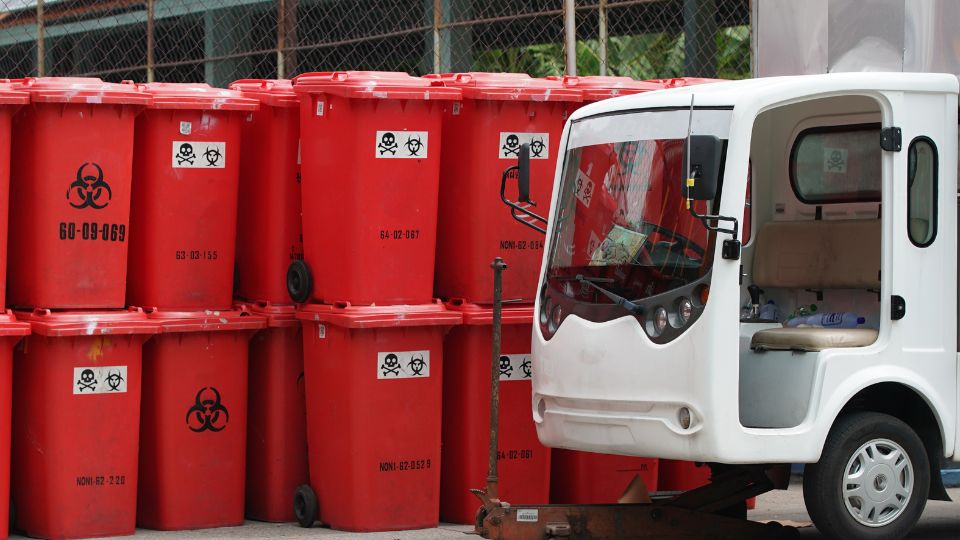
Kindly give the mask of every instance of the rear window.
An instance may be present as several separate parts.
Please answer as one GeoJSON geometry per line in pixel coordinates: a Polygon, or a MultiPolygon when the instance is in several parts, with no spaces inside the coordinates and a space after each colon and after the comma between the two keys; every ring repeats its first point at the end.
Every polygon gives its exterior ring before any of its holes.
{"type": "Polygon", "coordinates": [[[803,130],[795,140],[791,154],[790,173],[793,190],[800,201],[810,204],[819,204],[861,202],[879,202],[881,195],[881,165],[880,124],[860,124],[855,125],[820,127],[803,130]]]}

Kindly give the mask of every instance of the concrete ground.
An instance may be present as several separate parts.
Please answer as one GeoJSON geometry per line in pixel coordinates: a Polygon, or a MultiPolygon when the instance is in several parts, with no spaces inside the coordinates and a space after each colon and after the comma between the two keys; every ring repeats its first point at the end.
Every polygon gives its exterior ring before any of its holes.
{"type": "MultiPolygon", "coordinates": [[[[169,540],[192,539],[217,540],[250,540],[296,538],[321,538],[325,540],[415,540],[465,539],[465,534],[473,527],[457,525],[443,525],[435,529],[380,533],[347,533],[323,528],[303,529],[294,524],[271,524],[249,521],[245,526],[197,531],[165,532],[137,530],[136,540],[169,540]]],[[[955,540],[960,538],[960,488],[953,488],[948,490],[954,502],[928,502],[924,515],[909,539],[914,540],[955,540]]],[[[759,521],[774,520],[780,521],[787,520],[799,523],[809,524],[809,518],[804,508],[801,490],[798,485],[793,485],[790,490],[769,492],[759,498],[757,509],[750,512],[750,519],[759,521]]],[[[801,537],[805,539],[823,538],[811,525],[801,529],[801,537]]],[[[11,539],[21,539],[25,537],[11,535],[11,539]]]]}

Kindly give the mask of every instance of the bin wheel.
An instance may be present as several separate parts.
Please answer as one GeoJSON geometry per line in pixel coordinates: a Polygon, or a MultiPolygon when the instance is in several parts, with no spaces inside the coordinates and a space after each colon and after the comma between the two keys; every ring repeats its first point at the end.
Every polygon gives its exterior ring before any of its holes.
{"type": "Polygon", "coordinates": [[[311,528],[317,520],[319,507],[316,495],[310,486],[305,484],[300,486],[295,490],[294,497],[294,510],[295,516],[299,524],[303,528],[311,528]]]}
{"type": "Polygon", "coordinates": [[[12,497],[9,503],[9,516],[8,529],[11,533],[15,531],[16,515],[16,510],[14,502],[13,502],[12,497]]]}
{"type": "Polygon", "coordinates": [[[304,261],[300,260],[295,260],[289,265],[286,278],[287,282],[287,290],[292,300],[296,303],[305,303],[310,297],[313,286],[312,277],[308,267],[304,261]]]}

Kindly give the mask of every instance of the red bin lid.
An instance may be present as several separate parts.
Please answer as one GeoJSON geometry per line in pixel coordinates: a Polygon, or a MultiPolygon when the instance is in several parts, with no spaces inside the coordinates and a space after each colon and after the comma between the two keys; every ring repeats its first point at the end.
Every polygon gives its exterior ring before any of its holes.
{"type": "Polygon", "coordinates": [[[345,328],[356,329],[392,327],[447,326],[460,325],[463,318],[461,313],[449,310],[438,301],[432,304],[377,306],[353,306],[349,304],[323,305],[310,304],[301,307],[296,316],[299,320],[329,323],[345,328]]]}
{"type": "Polygon", "coordinates": [[[446,86],[462,89],[464,98],[491,100],[549,101],[581,102],[583,98],[582,92],[573,88],[566,88],[560,81],[533,78],[526,74],[516,73],[465,72],[436,75],[428,75],[423,78],[442,81],[446,86]]]}
{"type": "Polygon", "coordinates": [[[248,307],[251,313],[266,319],[267,327],[275,328],[280,327],[299,327],[300,323],[297,319],[297,308],[293,305],[277,305],[267,302],[258,302],[248,307]]]}
{"type": "Polygon", "coordinates": [[[444,86],[442,82],[425,78],[415,77],[403,72],[355,71],[338,71],[336,72],[319,72],[303,74],[293,80],[294,91],[300,93],[326,93],[351,98],[455,100],[461,98],[461,90],[444,86]]]}
{"type": "Polygon", "coordinates": [[[19,336],[30,335],[30,324],[25,322],[19,322],[16,318],[11,310],[6,310],[6,312],[0,314],[0,337],[19,336]]]}
{"type": "Polygon", "coordinates": [[[30,95],[23,91],[16,90],[14,84],[8,81],[0,82],[0,105],[21,105],[29,103],[30,95]]]}
{"type": "Polygon", "coordinates": [[[692,77],[679,77],[681,78],[665,79],[664,82],[667,88],[674,88],[718,82],[727,82],[723,79],[702,78],[692,77]]]}
{"type": "Polygon", "coordinates": [[[299,103],[299,98],[293,90],[292,82],[286,79],[280,80],[258,79],[242,79],[229,84],[229,89],[240,92],[244,97],[255,99],[266,105],[277,107],[297,107],[299,103]]]}
{"type": "Polygon", "coordinates": [[[151,83],[137,86],[153,97],[152,109],[188,109],[211,110],[244,111],[255,111],[259,109],[259,102],[244,96],[237,91],[215,88],[203,83],[151,83]]]}
{"type": "MultiPolygon", "coordinates": [[[[460,300],[454,300],[446,303],[446,307],[450,310],[462,313],[464,325],[493,325],[493,307],[464,302],[460,300]]],[[[502,307],[501,315],[502,324],[533,324],[533,304],[507,304],[502,307]]]]}
{"type": "Polygon", "coordinates": [[[575,88],[582,91],[584,101],[596,101],[624,95],[628,95],[668,88],[664,81],[657,80],[639,81],[629,77],[617,76],[547,76],[547,80],[560,81],[566,88],[575,88]]]}
{"type": "Polygon", "coordinates": [[[162,333],[201,332],[215,332],[257,330],[265,328],[267,322],[264,317],[251,314],[246,308],[241,307],[232,310],[176,311],[162,311],[152,308],[147,311],[147,317],[160,325],[162,333]]]}
{"type": "Polygon", "coordinates": [[[98,78],[60,77],[50,77],[34,78],[30,77],[12,82],[12,89],[29,92],[32,103],[64,103],[148,105],[152,103],[151,97],[143,92],[137,85],[130,83],[107,83],[98,78]]]}
{"type": "Polygon", "coordinates": [[[131,308],[127,310],[94,310],[52,311],[48,309],[36,309],[31,312],[17,312],[18,320],[30,323],[33,334],[52,337],[142,334],[156,334],[160,332],[159,326],[148,319],[145,313],[140,308],[131,308]]]}

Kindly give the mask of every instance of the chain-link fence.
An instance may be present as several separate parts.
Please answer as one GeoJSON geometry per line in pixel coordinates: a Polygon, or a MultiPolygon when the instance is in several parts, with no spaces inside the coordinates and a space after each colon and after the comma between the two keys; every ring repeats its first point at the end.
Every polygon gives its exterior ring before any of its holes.
{"type": "Polygon", "coordinates": [[[189,82],[204,81],[219,87],[240,78],[283,78],[305,72],[350,69],[404,71],[415,74],[471,70],[525,72],[535,76],[558,75],[563,73],[625,75],[641,79],[688,76],[739,78],[750,76],[750,0],[434,0],[0,0],[0,77],[47,76],[97,76],[110,80],[189,82]]]}

